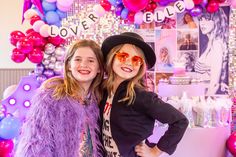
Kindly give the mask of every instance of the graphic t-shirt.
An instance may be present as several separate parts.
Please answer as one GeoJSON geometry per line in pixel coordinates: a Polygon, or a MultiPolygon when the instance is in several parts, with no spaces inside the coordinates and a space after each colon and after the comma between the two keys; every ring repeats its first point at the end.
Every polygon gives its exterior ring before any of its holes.
{"type": "Polygon", "coordinates": [[[119,152],[118,148],[113,138],[112,137],[110,123],[110,114],[112,106],[113,94],[111,97],[107,99],[103,114],[103,126],[102,130],[103,136],[103,141],[105,149],[107,153],[107,157],[121,157],[120,153],[119,152]]]}
{"type": "Polygon", "coordinates": [[[79,150],[79,157],[91,157],[95,156],[93,154],[93,149],[91,137],[90,130],[88,126],[82,131],[81,135],[81,139],[82,139],[79,150]]]}

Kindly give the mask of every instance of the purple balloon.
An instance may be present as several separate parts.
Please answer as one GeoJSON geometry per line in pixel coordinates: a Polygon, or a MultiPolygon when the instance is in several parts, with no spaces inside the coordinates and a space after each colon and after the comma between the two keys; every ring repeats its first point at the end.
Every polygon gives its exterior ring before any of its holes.
{"type": "Polygon", "coordinates": [[[208,0],[203,0],[201,4],[203,7],[206,7],[207,3],[208,5],[208,0]]]}
{"type": "Polygon", "coordinates": [[[203,10],[202,6],[198,5],[197,4],[194,8],[189,11],[189,13],[193,16],[197,16],[201,14],[203,10]]]}
{"type": "Polygon", "coordinates": [[[171,0],[161,0],[157,3],[162,6],[167,6],[170,2],[171,4],[171,0]]]}
{"type": "Polygon", "coordinates": [[[44,13],[41,0],[31,0],[31,1],[40,12],[40,13],[44,15],[44,13]]]}
{"type": "Polygon", "coordinates": [[[46,70],[42,73],[48,78],[53,77],[55,75],[53,70],[49,69],[46,70]]]}
{"type": "Polygon", "coordinates": [[[38,77],[36,78],[39,83],[41,83],[45,81],[46,79],[47,81],[47,77],[44,75],[38,75],[40,76],[36,76],[38,77]]]}
{"type": "Polygon", "coordinates": [[[123,4],[122,0],[116,0],[116,6],[121,5],[123,4]]]}
{"type": "Polygon", "coordinates": [[[124,7],[123,4],[118,5],[115,9],[115,14],[118,16],[120,16],[122,11],[124,7]]]}
{"type": "Polygon", "coordinates": [[[44,69],[44,68],[43,64],[37,64],[34,72],[35,72],[36,75],[41,75],[43,73],[44,69]]]}

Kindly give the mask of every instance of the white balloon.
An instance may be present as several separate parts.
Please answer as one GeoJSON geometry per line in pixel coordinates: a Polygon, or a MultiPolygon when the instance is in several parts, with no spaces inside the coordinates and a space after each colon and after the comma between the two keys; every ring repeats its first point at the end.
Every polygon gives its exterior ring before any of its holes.
{"type": "Polygon", "coordinates": [[[33,16],[35,15],[39,15],[38,14],[34,9],[28,9],[24,14],[24,18],[28,20],[33,16]]]}
{"type": "Polygon", "coordinates": [[[195,6],[193,1],[191,0],[184,0],[185,6],[186,9],[191,10],[193,7],[194,9],[194,5],[195,6]]]}
{"type": "Polygon", "coordinates": [[[7,98],[14,93],[14,92],[17,88],[17,85],[13,84],[15,85],[11,85],[6,88],[3,93],[3,99],[6,99],[7,98]]]}
{"type": "Polygon", "coordinates": [[[93,10],[96,15],[100,17],[101,17],[107,12],[105,10],[101,5],[97,4],[98,5],[94,5],[93,10]]]}
{"type": "Polygon", "coordinates": [[[48,24],[45,24],[41,26],[39,30],[40,35],[43,37],[48,37],[49,35],[48,31],[50,27],[49,26],[48,24]]]}
{"type": "Polygon", "coordinates": [[[64,56],[65,54],[65,48],[59,46],[59,48],[58,46],[55,50],[55,54],[58,56],[64,56]]]}

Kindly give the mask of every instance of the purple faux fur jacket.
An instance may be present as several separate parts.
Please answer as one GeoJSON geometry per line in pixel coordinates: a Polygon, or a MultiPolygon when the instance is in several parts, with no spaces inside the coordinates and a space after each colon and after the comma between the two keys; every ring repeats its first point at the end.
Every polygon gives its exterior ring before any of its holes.
{"type": "Polygon", "coordinates": [[[15,157],[79,157],[78,153],[81,140],[80,136],[82,130],[86,127],[83,123],[87,120],[84,118],[88,117],[88,125],[90,129],[90,132],[93,145],[93,151],[94,157],[98,157],[102,156],[100,153],[101,144],[99,138],[97,134],[99,130],[97,123],[99,116],[99,111],[98,106],[94,98],[91,100],[89,105],[82,105],[77,101],[67,96],[60,100],[56,100],[52,98],[52,90],[46,90],[48,91],[42,90],[37,93],[32,102],[32,106],[28,114],[26,121],[22,127],[22,131],[15,155],[15,157]]]}

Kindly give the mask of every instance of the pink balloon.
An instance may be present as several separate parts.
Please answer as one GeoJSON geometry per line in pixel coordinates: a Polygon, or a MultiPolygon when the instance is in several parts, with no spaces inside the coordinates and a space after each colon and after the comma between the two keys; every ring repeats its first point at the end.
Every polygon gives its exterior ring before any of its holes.
{"type": "Polygon", "coordinates": [[[101,6],[107,11],[109,11],[111,9],[111,5],[110,2],[109,2],[106,0],[101,0],[100,3],[101,6]]]}
{"type": "Polygon", "coordinates": [[[227,0],[216,0],[220,3],[223,3],[227,0]]]}
{"type": "Polygon", "coordinates": [[[234,0],[235,1],[231,1],[231,4],[232,8],[236,9],[236,1],[234,0]]]}
{"type": "Polygon", "coordinates": [[[44,55],[42,51],[38,48],[35,48],[32,50],[33,51],[28,54],[28,59],[33,63],[41,63],[43,59],[44,55]]]}
{"type": "Polygon", "coordinates": [[[60,44],[64,44],[65,43],[65,39],[61,38],[58,34],[58,36],[52,37],[48,37],[48,42],[53,44],[55,46],[59,46],[60,44]]]}
{"type": "Polygon", "coordinates": [[[26,58],[26,54],[25,54],[21,52],[16,48],[15,47],[12,51],[11,58],[14,62],[19,63],[23,62],[26,58]]]}
{"type": "Polygon", "coordinates": [[[57,0],[57,4],[58,4],[63,7],[69,7],[73,4],[74,0],[57,0]]]}
{"type": "Polygon", "coordinates": [[[40,20],[36,21],[33,25],[33,27],[32,27],[34,31],[39,32],[41,27],[45,24],[44,21],[40,20]]]}
{"type": "Polygon", "coordinates": [[[218,11],[219,7],[219,3],[213,0],[214,1],[210,1],[207,5],[206,8],[209,13],[213,13],[217,11],[218,11]]]}
{"type": "Polygon", "coordinates": [[[17,49],[22,52],[26,54],[32,51],[33,49],[33,42],[25,37],[20,39],[19,40],[16,45],[17,49]]]}
{"type": "Polygon", "coordinates": [[[26,30],[25,34],[26,34],[27,37],[31,32],[36,32],[31,28],[27,30],[26,30]]]}
{"type": "Polygon", "coordinates": [[[56,5],[58,9],[59,10],[63,12],[66,12],[70,10],[71,6],[62,6],[61,4],[57,3],[56,5]]]}
{"type": "Polygon", "coordinates": [[[42,46],[43,41],[43,37],[38,33],[36,32],[32,32],[26,37],[31,41],[32,41],[34,46],[42,46]]]}
{"type": "Polygon", "coordinates": [[[143,12],[137,12],[134,17],[134,23],[137,24],[142,24],[143,22],[143,12]]]}
{"type": "Polygon", "coordinates": [[[1,140],[0,143],[0,154],[5,156],[11,153],[14,147],[14,144],[12,140],[1,140]]]}
{"type": "Polygon", "coordinates": [[[136,12],[140,11],[146,8],[149,3],[149,0],[123,0],[123,3],[124,5],[129,11],[136,12]]]}
{"type": "Polygon", "coordinates": [[[194,4],[197,5],[201,4],[203,0],[193,0],[194,4]]]}
{"type": "Polygon", "coordinates": [[[235,156],[236,154],[236,144],[235,146],[236,140],[236,132],[233,132],[229,137],[227,140],[226,145],[228,149],[231,153],[231,154],[235,156]]]}
{"type": "Polygon", "coordinates": [[[30,24],[32,25],[37,21],[41,20],[41,17],[37,15],[35,15],[31,17],[30,20],[30,24]]]}
{"type": "Polygon", "coordinates": [[[19,40],[20,39],[25,37],[25,34],[23,32],[19,31],[14,31],[10,33],[10,43],[15,46],[16,46],[16,44],[19,40]]]}

